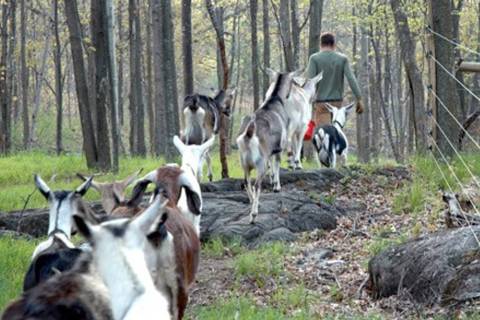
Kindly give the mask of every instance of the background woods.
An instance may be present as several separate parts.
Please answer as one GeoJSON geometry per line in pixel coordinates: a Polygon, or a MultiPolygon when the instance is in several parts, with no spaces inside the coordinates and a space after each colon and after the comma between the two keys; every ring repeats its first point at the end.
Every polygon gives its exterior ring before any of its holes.
{"type": "Polygon", "coordinates": [[[453,153],[447,141],[438,133],[429,116],[432,112],[447,135],[459,136],[459,128],[448,119],[448,110],[464,122],[478,110],[478,100],[466,93],[462,83],[478,95],[479,74],[455,71],[460,85],[430,59],[430,54],[450,72],[460,60],[478,61],[480,56],[450,44],[430,33],[428,27],[458,43],[468,42],[469,48],[480,49],[479,6],[475,0],[426,2],[422,0],[348,0],[338,1],[316,0],[216,0],[191,0],[165,1],[155,0],[45,1],[0,1],[0,153],[6,154],[24,150],[44,150],[59,154],[84,152],[89,166],[104,170],[117,169],[119,155],[146,156],[150,154],[171,159],[177,155],[170,141],[181,129],[181,107],[184,95],[196,92],[212,95],[219,89],[236,88],[229,118],[224,117],[221,134],[222,176],[229,176],[226,159],[242,116],[259,107],[269,83],[265,69],[290,70],[305,68],[309,55],[318,50],[320,32],[327,30],[337,33],[339,50],[349,56],[363,91],[366,112],[350,123],[346,134],[353,138],[353,149],[361,161],[368,161],[380,155],[401,161],[414,152],[427,150],[431,128],[441,149],[453,153]],[[433,84],[449,110],[434,105],[429,89],[433,84]]]}

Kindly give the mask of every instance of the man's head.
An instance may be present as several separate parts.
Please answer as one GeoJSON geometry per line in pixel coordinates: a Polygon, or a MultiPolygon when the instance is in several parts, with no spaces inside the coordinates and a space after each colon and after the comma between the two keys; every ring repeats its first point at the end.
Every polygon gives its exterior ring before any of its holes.
{"type": "Polygon", "coordinates": [[[333,33],[329,32],[325,32],[321,34],[320,39],[320,45],[322,49],[335,49],[336,45],[336,41],[335,36],[333,33]]]}

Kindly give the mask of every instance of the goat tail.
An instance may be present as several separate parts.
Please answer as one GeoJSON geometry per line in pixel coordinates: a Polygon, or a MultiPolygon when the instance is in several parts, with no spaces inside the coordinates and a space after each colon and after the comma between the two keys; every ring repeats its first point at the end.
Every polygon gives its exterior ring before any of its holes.
{"type": "Polygon", "coordinates": [[[256,125],[254,120],[251,120],[246,129],[245,137],[249,139],[250,139],[254,136],[256,129],[256,125]]]}

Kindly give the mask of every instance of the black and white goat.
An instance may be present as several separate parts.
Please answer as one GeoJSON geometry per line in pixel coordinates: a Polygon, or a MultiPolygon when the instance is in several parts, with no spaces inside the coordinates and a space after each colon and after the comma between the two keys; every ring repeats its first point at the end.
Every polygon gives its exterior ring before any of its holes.
{"type": "Polygon", "coordinates": [[[328,167],[334,168],[336,167],[337,155],[341,157],[344,165],[346,164],[348,149],[348,141],[343,129],[346,123],[347,115],[352,109],[354,105],[354,103],[338,108],[326,103],[326,107],[332,114],[332,124],[321,126],[317,128],[313,138],[313,143],[317,153],[318,159],[321,165],[328,167]]]}
{"type": "Polygon", "coordinates": [[[243,169],[247,187],[247,193],[249,197],[251,205],[250,214],[250,223],[254,223],[258,214],[259,202],[262,181],[267,173],[270,165],[272,170],[273,179],[272,180],[274,192],[279,192],[281,188],[280,181],[280,168],[281,154],[287,146],[287,138],[288,116],[285,109],[285,102],[289,97],[292,85],[293,78],[297,72],[292,72],[288,73],[276,73],[275,78],[268,91],[268,95],[265,101],[262,105],[254,114],[243,119],[240,134],[236,140],[240,153],[240,161],[243,169]],[[253,187],[250,180],[251,170],[256,170],[257,177],[253,187]]]}
{"type": "Polygon", "coordinates": [[[52,191],[39,175],[35,175],[34,179],[36,186],[49,203],[49,221],[48,238],[36,247],[32,256],[32,261],[26,274],[24,279],[23,290],[25,291],[43,282],[57,273],[71,269],[77,259],[81,255],[82,250],[76,248],[70,239],[73,225],[72,220],[73,214],[81,214],[92,219],[91,215],[88,215],[84,209],[84,204],[81,198],[87,191],[91,185],[92,178],[87,178],[85,182],[74,191],[52,191]]]}
{"type": "MultiPolygon", "coordinates": [[[[234,90],[227,90],[229,91],[220,90],[214,98],[204,95],[198,94],[194,94],[186,96],[183,104],[184,128],[181,137],[185,144],[190,145],[200,145],[206,142],[214,135],[218,134],[221,126],[221,118],[222,114],[230,116],[230,107],[234,94],[234,90]]],[[[208,169],[208,179],[212,182],[213,176],[209,152],[206,152],[205,157],[201,159],[200,168],[197,172],[197,178],[201,182],[203,163],[204,159],[206,160],[208,169]]]]}

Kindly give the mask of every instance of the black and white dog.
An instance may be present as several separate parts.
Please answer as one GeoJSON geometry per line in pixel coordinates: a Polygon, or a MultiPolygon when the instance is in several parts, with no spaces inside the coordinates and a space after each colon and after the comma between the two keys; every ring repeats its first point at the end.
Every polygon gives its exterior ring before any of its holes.
{"type": "Polygon", "coordinates": [[[326,103],[326,107],[332,114],[332,124],[324,125],[317,128],[313,138],[313,143],[317,153],[318,159],[321,165],[328,167],[335,168],[337,155],[341,156],[343,160],[343,164],[346,164],[348,149],[348,141],[343,131],[346,121],[347,114],[352,110],[354,103],[338,108],[326,103]]]}

